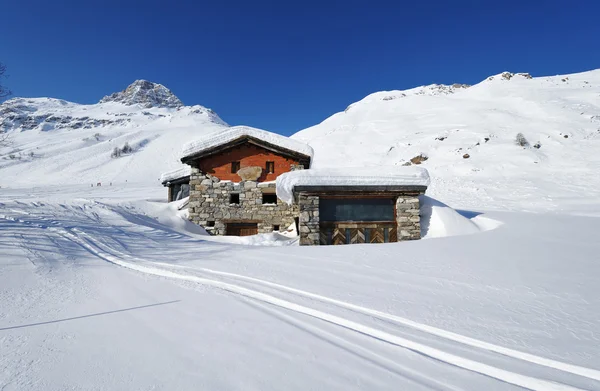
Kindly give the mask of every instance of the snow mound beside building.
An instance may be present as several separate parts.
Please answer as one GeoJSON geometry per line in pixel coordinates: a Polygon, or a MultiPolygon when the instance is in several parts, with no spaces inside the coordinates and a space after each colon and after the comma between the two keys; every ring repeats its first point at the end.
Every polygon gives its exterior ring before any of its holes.
{"type": "Polygon", "coordinates": [[[420,196],[421,223],[421,235],[423,239],[428,239],[473,234],[494,229],[501,225],[501,222],[485,217],[481,214],[475,212],[461,213],[447,205],[433,198],[426,196],[420,196]]]}

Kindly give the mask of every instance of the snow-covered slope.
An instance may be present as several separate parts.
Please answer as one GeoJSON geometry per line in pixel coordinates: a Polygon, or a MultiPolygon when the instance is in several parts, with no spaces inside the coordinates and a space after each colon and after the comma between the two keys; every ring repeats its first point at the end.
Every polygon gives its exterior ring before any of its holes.
{"type": "Polygon", "coordinates": [[[0,186],[24,186],[54,184],[111,182],[158,182],[161,172],[181,167],[180,159],[182,145],[204,134],[228,128],[227,124],[213,111],[202,106],[184,106],[179,99],[163,86],[145,81],[136,81],[124,91],[103,98],[99,104],[83,105],[51,98],[14,98],[0,105],[0,129],[8,132],[10,144],[0,148],[0,186]],[[111,156],[115,148],[122,149],[126,143],[133,149],[128,153],[121,153],[119,158],[111,156]]]}
{"type": "Polygon", "coordinates": [[[490,77],[476,85],[431,85],[403,91],[376,92],[317,125],[299,132],[292,137],[309,143],[315,150],[314,167],[349,165],[357,166],[410,164],[410,159],[422,155],[429,159],[421,163],[430,171],[432,181],[429,194],[455,205],[493,208],[497,205],[510,208],[532,210],[580,210],[600,200],[600,69],[588,72],[563,76],[531,78],[528,74],[505,73],[490,77]],[[524,146],[517,145],[516,138],[521,132],[529,143],[524,146]]]}

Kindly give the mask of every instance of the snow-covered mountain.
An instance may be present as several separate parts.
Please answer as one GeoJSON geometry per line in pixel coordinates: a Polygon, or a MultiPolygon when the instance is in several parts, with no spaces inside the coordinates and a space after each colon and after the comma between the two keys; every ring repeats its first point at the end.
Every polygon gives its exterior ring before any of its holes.
{"type": "Polygon", "coordinates": [[[99,103],[116,102],[122,103],[126,105],[134,105],[139,104],[146,108],[157,107],[162,107],[177,108],[185,105],[180,101],[171,91],[161,84],[154,83],[144,80],[136,80],[123,91],[112,94],[101,99],[99,103]]]}
{"type": "MultiPolygon", "coordinates": [[[[402,91],[385,91],[372,94],[319,124],[299,132],[292,137],[309,143],[315,150],[314,167],[336,166],[403,165],[418,162],[430,170],[432,178],[431,195],[456,206],[528,210],[580,210],[599,203],[600,191],[600,70],[576,74],[550,77],[532,77],[524,73],[501,73],[472,86],[461,84],[424,86],[402,91]],[[523,134],[519,146],[516,137],[523,134]]],[[[226,128],[227,124],[213,111],[202,106],[185,106],[167,87],[139,79],[121,92],[104,97],[98,104],[84,105],[48,98],[14,98],[0,105],[0,130],[9,131],[11,143],[8,147],[0,147],[0,187],[54,184],[138,181],[157,183],[161,172],[181,167],[179,160],[182,146],[208,132],[226,128]],[[122,149],[127,142],[134,150],[117,158],[111,157],[115,148],[122,149]]]]}
{"type": "Polygon", "coordinates": [[[161,172],[180,167],[179,159],[182,145],[206,133],[229,127],[213,110],[200,106],[184,106],[180,100],[164,86],[139,79],[123,91],[105,97],[97,104],[85,105],[49,98],[15,98],[0,104],[0,130],[8,132],[10,144],[0,148],[0,186],[32,186],[30,185],[111,182],[157,182],[161,172]],[[126,143],[133,148],[132,152],[114,158],[113,150],[123,148],[126,143]]]}
{"type": "Polygon", "coordinates": [[[314,167],[333,166],[409,165],[412,159],[430,170],[432,181],[430,194],[455,205],[493,208],[497,207],[533,210],[573,210],[600,201],[600,69],[577,74],[549,77],[532,77],[528,74],[507,72],[490,77],[476,85],[430,85],[403,91],[387,91],[374,93],[351,105],[343,112],[335,114],[321,123],[297,133],[292,137],[309,143],[315,150],[314,167]],[[519,143],[516,138],[520,132],[524,136],[519,143]]]}

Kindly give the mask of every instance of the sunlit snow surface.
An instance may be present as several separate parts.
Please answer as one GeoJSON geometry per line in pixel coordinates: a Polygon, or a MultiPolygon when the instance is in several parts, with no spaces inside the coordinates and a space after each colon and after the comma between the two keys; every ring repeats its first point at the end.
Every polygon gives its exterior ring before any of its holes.
{"type": "MultiPolygon", "coordinates": [[[[598,327],[600,322],[598,219],[583,216],[454,210],[430,198],[423,198],[429,239],[398,244],[301,247],[280,235],[284,246],[250,246],[224,242],[234,240],[207,237],[203,229],[182,218],[181,202],[165,203],[165,188],[130,183],[111,187],[65,186],[1,190],[0,208],[0,385],[6,390],[117,389],[211,390],[220,389],[302,390],[311,389],[366,390],[475,389],[600,390],[598,327]]],[[[263,237],[254,239],[234,238],[247,245],[263,237]]]]}

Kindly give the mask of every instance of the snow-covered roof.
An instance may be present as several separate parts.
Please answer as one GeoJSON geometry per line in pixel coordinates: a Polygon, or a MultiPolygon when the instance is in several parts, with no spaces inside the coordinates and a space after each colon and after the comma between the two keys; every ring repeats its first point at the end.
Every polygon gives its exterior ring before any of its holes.
{"type": "Polygon", "coordinates": [[[387,167],[383,166],[375,167],[339,168],[324,168],[292,171],[278,176],[276,180],[276,190],[278,198],[289,204],[293,203],[294,198],[293,194],[296,187],[303,186],[322,186],[349,187],[358,186],[367,188],[371,187],[394,186],[423,186],[427,187],[430,183],[430,179],[428,171],[422,167],[391,166],[387,167]]]}
{"type": "Polygon", "coordinates": [[[161,174],[160,180],[163,184],[187,177],[191,175],[191,166],[186,165],[177,169],[166,172],[161,174]]]}
{"type": "Polygon", "coordinates": [[[274,133],[259,129],[246,126],[235,126],[222,131],[218,131],[208,134],[202,138],[188,143],[184,145],[182,158],[198,155],[211,150],[221,145],[243,138],[248,137],[253,138],[282,149],[291,151],[309,157],[312,161],[313,153],[313,149],[308,144],[274,133]]]}

